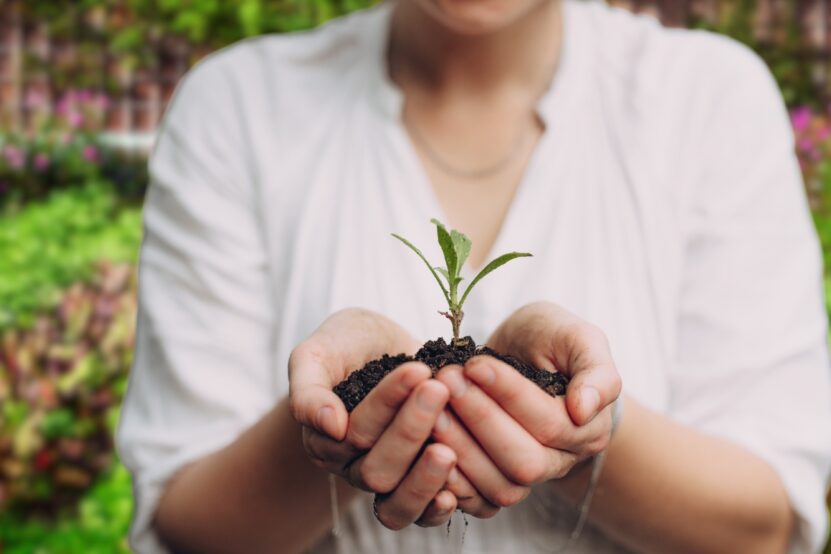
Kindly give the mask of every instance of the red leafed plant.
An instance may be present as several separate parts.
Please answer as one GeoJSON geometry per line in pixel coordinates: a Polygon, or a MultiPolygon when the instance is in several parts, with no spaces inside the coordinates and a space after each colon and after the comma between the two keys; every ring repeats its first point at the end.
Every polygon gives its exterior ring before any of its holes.
{"type": "Polygon", "coordinates": [[[136,308],[134,273],[131,266],[101,263],[93,283],[73,285],[65,291],[56,309],[39,317],[32,329],[4,331],[0,337],[0,510],[8,505],[25,506],[36,511],[53,512],[76,501],[100,472],[110,466],[112,454],[112,431],[132,354],[136,308]]]}

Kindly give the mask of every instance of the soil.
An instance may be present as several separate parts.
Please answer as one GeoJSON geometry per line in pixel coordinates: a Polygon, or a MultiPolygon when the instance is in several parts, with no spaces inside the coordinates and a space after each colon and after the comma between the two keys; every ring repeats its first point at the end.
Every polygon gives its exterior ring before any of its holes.
{"type": "Polygon", "coordinates": [[[382,356],[365,364],[361,369],[354,371],[333,389],[344,403],[348,411],[352,411],[387,374],[402,364],[412,360],[422,362],[432,369],[434,377],[440,369],[449,364],[463,365],[470,358],[477,355],[489,355],[510,365],[549,394],[553,396],[564,395],[569,381],[565,375],[538,368],[511,356],[501,354],[486,346],[477,346],[471,337],[465,337],[459,341],[463,346],[451,346],[442,338],[426,342],[414,356],[403,354],[382,356]]]}

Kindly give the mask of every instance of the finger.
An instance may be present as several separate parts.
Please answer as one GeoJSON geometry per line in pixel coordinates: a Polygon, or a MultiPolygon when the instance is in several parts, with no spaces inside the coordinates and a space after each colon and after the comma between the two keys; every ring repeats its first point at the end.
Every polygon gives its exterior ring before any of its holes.
{"type": "Polygon", "coordinates": [[[517,356],[538,367],[549,369],[557,369],[571,378],[566,397],[566,403],[569,414],[575,424],[582,425],[589,421],[619,396],[621,381],[614,364],[605,334],[596,326],[582,320],[561,307],[547,302],[539,302],[522,307],[509,317],[494,333],[488,342],[495,350],[517,356]]]}
{"type": "Polygon", "coordinates": [[[321,324],[312,335],[297,346],[292,353],[289,360],[290,395],[292,414],[301,424],[311,426],[337,440],[343,440],[347,429],[348,413],[340,400],[331,390],[352,370],[360,368],[368,361],[379,357],[385,353],[414,352],[418,344],[402,327],[385,317],[366,309],[349,308],[334,313],[321,324]]]}
{"type": "Polygon", "coordinates": [[[449,394],[445,386],[434,379],[428,379],[417,386],[414,392],[406,401],[392,423],[383,433],[371,450],[349,467],[349,480],[358,486],[375,492],[386,493],[392,491],[404,477],[429,437],[436,420],[446,404],[449,394]]]}
{"type": "Polygon", "coordinates": [[[479,493],[468,479],[459,471],[458,467],[454,467],[450,472],[446,485],[446,491],[452,493],[457,503],[457,508],[468,514],[481,519],[486,519],[492,517],[501,509],[487,500],[479,493]]]}
{"type": "Polygon", "coordinates": [[[584,370],[577,371],[567,389],[566,402],[569,414],[574,422],[579,425],[584,425],[589,422],[610,405],[619,397],[622,386],[621,378],[612,364],[594,366],[584,370]]]}
{"type": "Polygon", "coordinates": [[[416,521],[443,487],[450,471],[456,461],[456,455],[449,447],[435,443],[426,448],[408,475],[393,492],[376,502],[376,509],[379,521],[387,528],[395,530],[400,530],[416,521]]]}
{"type": "Polygon", "coordinates": [[[569,452],[553,450],[542,445],[512,417],[508,414],[489,396],[475,384],[464,377],[462,368],[455,366],[446,366],[437,376],[448,388],[451,393],[450,404],[461,421],[488,455],[505,475],[514,482],[526,486],[552,478],[564,475],[576,461],[576,456],[569,452]]]}
{"type": "Polygon", "coordinates": [[[582,425],[591,420],[619,396],[621,388],[621,380],[613,361],[606,335],[597,327],[582,320],[561,328],[551,346],[559,368],[561,366],[571,377],[566,396],[566,403],[569,414],[575,424],[582,425]]]}
{"type": "Polygon", "coordinates": [[[475,356],[464,365],[464,374],[496,402],[541,444],[554,448],[572,450],[593,435],[584,428],[576,426],[570,418],[564,397],[552,397],[508,364],[489,356],[475,356]]]}
{"type": "Polygon", "coordinates": [[[297,346],[292,352],[289,360],[290,406],[293,417],[302,425],[312,427],[336,440],[342,440],[346,434],[348,414],[341,400],[331,389],[339,381],[333,372],[331,363],[328,359],[328,354],[320,343],[310,339],[297,346]]]}
{"type": "Polygon", "coordinates": [[[346,469],[362,452],[346,441],[336,441],[312,428],[304,426],[302,436],[304,448],[312,460],[317,466],[330,472],[343,475],[346,469]]]}
{"type": "Polygon", "coordinates": [[[446,523],[452,515],[457,506],[457,498],[448,490],[443,490],[438,493],[415,523],[422,527],[433,527],[442,525],[446,523]]]}
{"type": "Polygon", "coordinates": [[[450,447],[458,456],[457,466],[472,485],[489,503],[499,507],[507,507],[515,505],[526,497],[530,492],[529,488],[511,482],[494,463],[456,417],[446,409],[439,417],[433,431],[433,438],[437,441],[450,447]]]}
{"type": "Polygon", "coordinates": [[[368,450],[374,445],[382,433],[393,420],[403,404],[418,384],[430,378],[432,374],[430,369],[424,364],[416,362],[410,362],[400,366],[383,378],[379,383],[353,411],[350,415],[346,441],[359,449],[368,450]]]}

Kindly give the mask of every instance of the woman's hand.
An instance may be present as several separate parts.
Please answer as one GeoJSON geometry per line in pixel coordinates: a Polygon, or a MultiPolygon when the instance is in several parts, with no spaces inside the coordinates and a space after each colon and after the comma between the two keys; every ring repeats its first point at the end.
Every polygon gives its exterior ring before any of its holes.
{"type": "Polygon", "coordinates": [[[501,506],[511,505],[523,499],[531,485],[566,475],[577,462],[603,450],[609,442],[611,425],[611,403],[620,395],[621,381],[613,363],[605,337],[601,331],[554,304],[536,303],[524,307],[513,314],[495,331],[488,344],[497,351],[513,355],[542,368],[559,370],[571,378],[566,397],[551,397],[508,365],[489,356],[476,356],[463,367],[447,366],[437,377],[449,390],[453,414],[445,413],[440,419],[432,435],[436,440],[451,447],[458,455],[458,466],[477,489],[494,503],[501,506]]]}
{"type": "Polygon", "coordinates": [[[414,522],[424,526],[440,525],[448,519],[457,506],[457,497],[469,504],[478,497],[470,483],[455,469],[456,455],[449,447],[439,444],[424,446],[439,415],[445,408],[449,396],[446,386],[431,378],[431,371],[426,365],[414,362],[402,365],[384,378],[349,415],[332,388],[352,371],[366,362],[388,352],[413,352],[418,345],[403,329],[383,316],[365,310],[349,309],[334,314],[310,337],[293,350],[289,364],[292,414],[303,426],[304,447],[316,465],[342,477],[355,487],[379,494],[376,505],[378,519],[389,528],[400,529],[414,522]]]}

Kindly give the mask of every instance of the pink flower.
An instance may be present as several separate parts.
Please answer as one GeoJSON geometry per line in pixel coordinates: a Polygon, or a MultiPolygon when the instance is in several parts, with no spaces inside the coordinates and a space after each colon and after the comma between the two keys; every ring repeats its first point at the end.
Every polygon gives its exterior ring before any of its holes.
{"type": "Polygon", "coordinates": [[[68,114],[67,119],[69,125],[73,128],[79,128],[83,123],[84,120],[83,115],[76,111],[73,111],[68,114]]]}
{"type": "Polygon", "coordinates": [[[791,115],[792,125],[796,131],[805,131],[809,126],[812,119],[812,113],[810,108],[802,106],[793,110],[791,115]]]}
{"type": "Polygon", "coordinates": [[[18,170],[22,169],[25,164],[25,153],[19,147],[12,145],[6,145],[3,150],[3,154],[7,162],[11,169],[18,170]]]}
{"type": "Polygon", "coordinates": [[[99,159],[99,154],[98,149],[92,145],[88,145],[83,148],[82,155],[84,159],[88,162],[92,163],[96,163],[99,159]]]}
{"type": "Polygon", "coordinates": [[[814,144],[810,137],[800,137],[797,142],[798,150],[805,152],[810,151],[814,148],[814,144]]]}
{"type": "Polygon", "coordinates": [[[45,153],[41,152],[36,154],[33,160],[33,164],[36,170],[41,171],[45,171],[49,167],[50,163],[49,157],[45,153]]]}
{"type": "Polygon", "coordinates": [[[35,90],[29,90],[26,95],[24,102],[26,107],[30,109],[35,108],[39,108],[45,105],[47,101],[46,95],[43,92],[35,90]]]}

